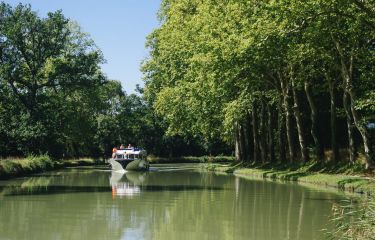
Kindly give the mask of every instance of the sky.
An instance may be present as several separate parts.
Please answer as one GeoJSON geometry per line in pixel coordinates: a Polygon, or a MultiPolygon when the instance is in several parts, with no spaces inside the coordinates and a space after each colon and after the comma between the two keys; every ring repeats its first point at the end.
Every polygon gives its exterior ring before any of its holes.
{"type": "Polygon", "coordinates": [[[109,79],[121,81],[124,90],[128,93],[134,93],[137,84],[143,86],[142,77],[140,70],[140,63],[148,56],[148,51],[145,47],[146,36],[152,32],[152,30],[158,26],[157,13],[160,4],[160,0],[58,0],[5,0],[5,2],[13,6],[19,3],[30,4],[33,10],[39,13],[39,16],[45,17],[48,12],[52,12],[61,9],[65,17],[78,22],[84,32],[89,33],[96,44],[102,51],[107,62],[102,67],[103,71],[109,79]]]}

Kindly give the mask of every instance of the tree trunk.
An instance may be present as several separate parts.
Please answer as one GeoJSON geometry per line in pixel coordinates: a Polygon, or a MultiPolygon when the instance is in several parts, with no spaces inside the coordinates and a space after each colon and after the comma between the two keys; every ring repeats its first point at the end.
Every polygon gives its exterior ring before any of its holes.
{"type": "Polygon", "coordinates": [[[331,79],[329,76],[326,76],[329,85],[330,101],[330,115],[331,141],[332,157],[332,161],[335,163],[339,162],[340,159],[338,146],[337,143],[337,135],[336,116],[336,111],[335,92],[335,80],[331,79]]]}
{"type": "Polygon", "coordinates": [[[344,59],[345,59],[344,53],[339,42],[332,37],[339,54],[340,58],[341,66],[341,72],[344,82],[345,90],[350,98],[350,109],[353,117],[354,123],[356,127],[360,133],[362,138],[365,153],[366,169],[372,168],[373,164],[373,154],[370,147],[370,141],[369,137],[368,132],[365,126],[361,121],[360,117],[354,106],[355,102],[355,94],[353,88],[352,81],[353,63],[354,55],[353,50],[350,54],[349,62],[349,66],[347,66],[344,59]]]}
{"type": "Polygon", "coordinates": [[[234,130],[235,134],[235,157],[236,161],[241,161],[241,157],[240,142],[240,138],[238,128],[238,124],[236,121],[235,126],[235,132],[234,130]]]}
{"type": "Polygon", "coordinates": [[[269,159],[271,163],[275,162],[275,158],[274,141],[273,132],[274,126],[273,116],[272,112],[273,113],[270,105],[267,105],[267,109],[268,123],[268,147],[269,159]]]}
{"type": "Polygon", "coordinates": [[[238,125],[238,135],[239,141],[240,157],[240,161],[244,161],[245,151],[245,140],[243,132],[244,133],[243,125],[239,124],[238,125]]]}
{"type": "Polygon", "coordinates": [[[306,145],[304,129],[302,124],[303,124],[302,118],[300,110],[299,102],[297,94],[296,89],[293,78],[292,81],[292,88],[294,104],[293,107],[294,114],[296,121],[298,135],[300,148],[302,161],[306,163],[309,159],[308,153],[306,145]]]}
{"type": "Polygon", "coordinates": [[[247,151],[247,146],[246,131],[246,127],[244,123],[242,124],[241,124],[239,129],[240,139],[241,158],[242,163],[243,162],[246,161],[247,151]]]}
{"type": "Polygon", "coordinates": [[[356,126],[362,137],[364,148],[365,158],[366,164],[365,168],[368,169],[373,167],[374,165],[373,161],[374,161],[373,157],[374,157],[370,147],[371,145],[368,131],[365,126],[361,121],[360,117],[354,106],[353,101],[354,103],[354,93],[350,90],[349,94],[351,101],[351,110],[353,117],[354,122],[356,126]]]}
{"type": "Polygon", "coordinates": [[[349,160],[352,163],[354,163],[355,159],[355,150],[353,134],[353,124],[352,116],[350,110],[350,105],[347,92],[345,91],[344,90],[343,99],[343,103],[346,116],[347,130],[348,134],[349,160]]]}
{"type": "Polygon", "coordinates": [[[253,158],[254,162],[259,162],[259,150],[258,133],[257,116],[257,112],[255,103],[253,103],[252,112],[252,120],[253,144],[253,158]]]}
{"type": "Polygon", "coordinates": [[[289,160],[292,164],[295,160],[295,156],[294,152],[295,150],[293,134],[292,130],[291,117],[292,115],[290,107],[290,89],[289,84],[282,79],[280,79],[281,87],[283,95],[283,105],[286,114],[285,121],[288,144],[289,156],[289,160]]]}
{"type": "Polygon", "coordinates": [[[316,156],[318,161],[322,161],[324,154],[324,152],[322,146],[318,137],[318,111],[315,104],[311,91],[311,84],[309,81],[305,81],[304,84],[305,93],[310,107],[311,130],[311,135],[314,141],[314,145],[315,153],[316,156]]]}
{"type": "Polygon", "coordinates": [[[251,117],[249,113],[247,113],[246,121],[246,131],[245,136],[246,142],[245,140],[246,148],[246,156],[244,156],[247,162],[250,162],[252,157],[251,155],[253,147],[252,146],[252,135],[251,137],[252,132],[251,121],[251,117]]]}
{"type": "Polygon", "coordinates": [[[242,161],[245,162],[249,159],[247,159],[248,153],[248,145],[247,132],[247,128],[246,123],[243,123],[243,126],[241,127],[242,133],[241,132],[242,137],[242,141],[243,145],[242,150],[243,150],[242,157],[242,161]]]}
{"type": "Polygon", "coordinates": [[[278,144],[279,156],[280,162],[285,163],[286,163],[286,150],[285,145],[286,147],[285,134],[286,136],[285,129],[285,117],[283,111],[283,103],[282,98],[279,99],[278,110],[278,144]]]}
{"type": "Polygon", "coordinates": [[[265,104],[263,99],[261,99],[261,103],[260,122],[260,131],[261,133],[259,137],[260,137],[260,145],[261,157],[262,163],[266,163],[267,162],[267,158],[266,141],[267,135],[266,131],[265,118],[265,104]]]}

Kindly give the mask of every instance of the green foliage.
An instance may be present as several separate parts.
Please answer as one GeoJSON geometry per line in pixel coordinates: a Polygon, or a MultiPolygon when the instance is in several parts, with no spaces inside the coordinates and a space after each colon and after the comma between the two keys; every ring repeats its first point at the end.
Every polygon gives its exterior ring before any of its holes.
{"type": "Polygon", "coordinates": [[[367,111],[368,113],[373,114],[375,113],[375,92],[373,91],[365,94],[362,98],[357,101],[355,106],[357,110],[367,111]]]}
{"type": "MultiPolygon", "coordinates": [[[[374,99],[374,66],[373,41],[374,17],[372,3],[348,0],[342,1],[272,1],[268,2],[250,1],[204,1],[164,0],[159,13],[161,24],[147,39],[150,55],[141,68],[145,74],[145,89],[140,89],[139,94],[126,95],[119,82],[106,79],[100,68],[104,60],[101,52],[89,36],[81,31],[80,27],[58,11],[41,18],[27,5],[20,4],[13,8],[3,2],[0,7],[0,152],[3,156],[47,153],[55,158],[90,156],[107,156],[114,145],[130,143],[144,148],[157,155],[170,156],[230,153],[226,144],[237,143],[238,158],[249,160],[255,151],[260,151],[264,162],[274,157],[274,151],[281,154],[285,144],[306,148],[317,149],[316,138],[320,139],[322,148],[330,148],[329,134],[322,129],[328,129],[330,87],[332,84],[338,102],[344,92],[350,95],[351,113],[337,115],[340,134],[348,130],[343,123],[351,114],[357,118],[352,123],[360,131],[362,139],[355,138],[356,145],[360,146],[368,139],[368,146],[363,146],[367,159],[373,156],[374,143],[363,126],[375,116],[374,99]],[[310,99],[318,106],[316,111],[319,116],[316,137],[310,135],[312,117],[310,99]],[[306,85],[311,87],[311,98],[307,97],[306,85]],[[286,127],[285,117],[292,123],[286,127]],[[286,130],[291,137],[286,140],[286,130]],[[253,140],[259,143],[251,145],[253,140]]],[[[345,135],[340,135],[339,147],[346,148],[348,140],[345,135]]],[[[337,112],[344,113],[342,104],[336,103],[337,112]]]]}
{"type": "Polygon", "coordinates": [[[96,103],[99,87],[105,83],[105,79],[101,73],[99,64],[104,61],[101,52],[97,49],[88,35],[82,33],[78,27],[63,16],[61,12],[49,13],[46,18],[42,19],[28,6],[20,4],[14,8],[2,2],[0,9],[0,15],[2,20],[0,24],[0,91],[3,97],[0,101],[0,123],[0,133],[6,141],[0,143],[2,147],[1,155],[22,155],[34,153],[38,154],[47,152],[56,158],[65,155],[89,154],[89,150],[82,148],[83,142],[89,142],[95,134],[95,113],[101,110],[96,103]]]}
{"type": "MultiPolygon", "coordinates": [[[[316,139],[329,139],[329,135],[316,130],[314,142],[308,134],[312,103],[319,107],[315,110],[321,117],[318,128],[327,129],[330,123],[326,119],[329,112],[330,83],[337,98],[345,92],[350,93],[351,101],[356,110],[352,113],[356,118],[356,126],[360,132],[363,125],[375,112],[373,108],[374,74],[373,34],[374,22],[373,6],[370,1],[270,1],[266,2],[252,1],[204,1],[164,0],[159,13],[161,26],[149,35],[147,45],[150,50],[150,56],[143,65],[145,76],[145,95],[155,111],[167,124],[169,135],[202,136],[207,143],[215,139],[222,139],[229,143],[239,141],[238,132],[248,128],[251,112],[268,105],[273,122],[281,122],[275,116],[278,111],[280,117],[294,117],[289,128],[291,139],[289,145],[307,147],[301,145],[317,145],[316,139]],[[312,89],[308,100],[306,86],[312,89]],[[298,141],[294,128],[298,126],[298,141]],[[289,108],[283,100],[289,101],[289,108]],[[297,117],[299,122],[293,123],[297,117]]],[[[261,127],[254,127],[260,143],[267,142],[264,125],[264,115],[259,110],[256,116],[261,127]]],[[[277,131],[272,131],[272,135],[284,136],[281,126],[277,131]]],[[[347,116],[337,116],[341,124],[347,116]]],[[[342,112],[342,104],[337,103],[338,112],[342,112]]],[[[321,146],[330,147],[327,142],[322,141],[321,146]]],[[[345,127],[340,126],[339,132],[346,132],[345,127]]],[[[346,143],[340,142],[342,148],[346,147],[346,143]]],[[[280,145],[274,138],[274,145],[280,145]]],[[[248,155],[249,151],[242,156],[248,155]]]]}
{"type": "Polygon", "coordinates": [[[76,158],[84,156],[101,157],[109,156],[113,147],[122,143],[145,148],[151,153],[164,156],[186,154],[201,155],[204,151],[204,145],[198,137],[182,138],[178,136],[166,136],[164,120],[156,116],[149,104],[140,94],[143,90],[138,87],[139,93],[128,95],[123,91],[120,82],[106,79],[99,65],[105,62],[102,54],[88,34],[82,32],[78,24],[68,19],[59,11],[47,14],[43,19],[27,5],[20,4],[13,8],[2,1],[0,5],[0,86],[0,150],[0,156],[24,156],[30,154],[42,154],[46,153],[54,158],[76,158]]]}

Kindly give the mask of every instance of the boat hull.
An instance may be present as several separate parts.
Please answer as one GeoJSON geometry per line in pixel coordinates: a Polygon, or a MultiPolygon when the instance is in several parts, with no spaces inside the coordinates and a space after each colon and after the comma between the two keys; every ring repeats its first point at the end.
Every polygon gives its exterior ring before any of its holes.
{"type": "Polygon", "coordinates": [[[127,160],[129,159],[124,160],[124,159],[119,160],[117,159],[110,159],[109,162],[111,164],[112,170],[117,170],[138,171],[147,171],[149,168],[149,164],[147,160],[141,159],[127,160]]]}

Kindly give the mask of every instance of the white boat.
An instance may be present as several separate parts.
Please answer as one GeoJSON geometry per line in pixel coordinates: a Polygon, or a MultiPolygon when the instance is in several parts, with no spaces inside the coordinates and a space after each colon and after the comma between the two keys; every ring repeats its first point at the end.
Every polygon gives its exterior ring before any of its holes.
{"type": "Polygon", "coordinates": [[[145,150],[137,148],[128,148],[124,149],[121,149],[116,151],[114,158],[110,159],[109,162],[110,163],[113,170],[117,171],[122,170],[141,171],[148,170],[149,168],[149,163],[147,160],[147,153],[145,150]]]}

